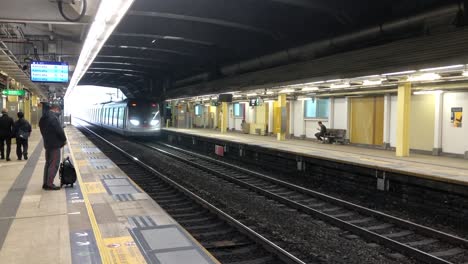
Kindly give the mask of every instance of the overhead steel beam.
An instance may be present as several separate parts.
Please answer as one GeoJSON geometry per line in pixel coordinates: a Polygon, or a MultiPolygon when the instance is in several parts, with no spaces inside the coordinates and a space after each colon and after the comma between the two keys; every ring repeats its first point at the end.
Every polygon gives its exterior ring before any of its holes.
{"type": "Polygon", "coordinates": [[[277,38],[273,33],[268,30],[253,26],[234,22],[223,20],[210,18],[191,16],[178,14],[157,12],[143,11],[135,11],[131,10],[126,14],[132,16],[142,16],[162,18],[169,19],[185,21],[191,22],[191,23],[195,22],[208,24],[225,27],[234,28],[240,30],[242,30],[259,33],[265,35],[267,35],[275,39],[277,38]]]}
{"type": "Polygon", "coordinates": [[[107,55],[99,55],[95,58],[107,58],[124,59],[129,59],[146,61],[157,62],[165,63],[171,65],[175,65],[163,60],[158,60],[153,58],[143,57],[125,56],[107,55]]]}
{"type": "MultiPolygon", "coordinates": [[[[86,75],[87,74],[106,74],[119,75],[123,75],[120,73],[115,72],[101,71],[88,71],[84,74],[86,75]]],[[[135,77],[142,78],[145,76],[141,75],[131,74],[127,74],[124,76],[135,77]]]]}
{"type": "Polygon", "coordinates": [[[157,39],[176,41],[186,42],[188,43],[201,45],[206,46],[214,46],[215,44],[211,42],[203,41],[204,40],[189,39],[184,37],[176,36],[160,35],[150,34],[130,33],[118,32],[116,32],[111,35],[113,36],[134,37],[157,39]]]}
{"type": "Polygon", "coordinates": [[[124,49],[129,49],[144,50],[155,51],[159,52],[170,53],[185,56],[195,57],[199,57],[199,56],[192,54],[184,52],[181,52],[173,50],[167,49],[153,48],[141,46],[136,46],[116,45],[104,45],[103,48],[107,48],[124,49]]]}
{"type": "Polygon", "coordinates": [[[124,65],[137,67],[148,68],[159,69],[163,69],[163,67],[155,65],[148,65],[132,63],[124,62],[119,62],[101,61],[94,61],[93,64],[101,64],[118,65],[124,65]]]}
{"type": "Polygon", "coordinates": [[[71,22],[63,20],[42,20],[14,19],[4,19],[0,18],[0,22],[3,23],[12,23],[31,24],[45,24],[64,25],[86,25],[90,23],[89,21],[71,22]]]}
{"type": "Polygon", "coordinates": [[[270,0],[270,1],[298,7],[316,10],[320,12],[325,13],[330,16],[335,18],[336,20],[342,24],[346,24],[352,21],[350,18],[341,14],[339,16],[340,12],[333,8],[327,5],[322,3],[318,3],[318,1],[298,0],[270,0]]]}
{"type": "Polygon", "coordinates": [[[149,74],[148,72],[142,71],[133,70],[129,69],[117,68],[104,68],[94,67],[90,67],[89,70],[95,70],[112,71],[127,72],[136,73],[149,74]]]}

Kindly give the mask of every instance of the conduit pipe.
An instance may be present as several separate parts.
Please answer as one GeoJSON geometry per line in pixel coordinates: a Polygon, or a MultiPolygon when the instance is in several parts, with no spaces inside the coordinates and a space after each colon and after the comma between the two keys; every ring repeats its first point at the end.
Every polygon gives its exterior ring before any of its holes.
{"type": "MultiPolygon", "coordinates": [[[[223,67],[220,70],[223,75],[228,76],[269,68],[285,64],[289,62],[314,59],[330,50],[336,48],[345,47],[357,43],[365,42],[376,38],[382,35],[395,32],[399,30],[403,30],[412,27],[416,27],[424,24],[426,19],[448,15],[455,15],[460,11],[464,11],[464,6],[460,3],[455,3],[432,10],[421,13],[414,16],[403,18],[376,26],[322,41],[315,42],[302,46],[285,50],[271,54],[244,61],[239,63],[223,67]]],[[[195,75],[185,79],[179,80],[174,83],[174,87],[179,87],[202,81],[206,81],[211,74],[206,72],[201,74],[195,75]]]]}

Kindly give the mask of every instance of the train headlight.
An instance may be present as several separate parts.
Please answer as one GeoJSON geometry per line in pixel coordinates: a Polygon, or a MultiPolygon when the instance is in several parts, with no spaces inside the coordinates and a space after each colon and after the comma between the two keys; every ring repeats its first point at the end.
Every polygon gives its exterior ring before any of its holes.
{"type": "Polygon", "coordinates": [[[140,125],[140,121],[138,120],[132,119],[131,118],[130,123],[135,126],[139,126],[140,125]]]}
{"type": "Polygon", "coordinates": [[[151,126],[155,126],[159,124],[159,120],[151,120],[150,123],[151,126]]]}

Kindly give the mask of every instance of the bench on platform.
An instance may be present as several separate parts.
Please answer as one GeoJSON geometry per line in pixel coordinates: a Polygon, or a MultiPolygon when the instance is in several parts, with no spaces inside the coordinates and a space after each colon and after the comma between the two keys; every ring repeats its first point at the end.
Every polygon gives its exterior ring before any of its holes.
{"type": "Polygon", "coordinates": [[[344,144],[345,142],[346,134],[346,130],[344,129],[327,129],[327,133],[326,131],[324,138],[324,141],[328,143],[335,143],[333,142],[344,144]]]}

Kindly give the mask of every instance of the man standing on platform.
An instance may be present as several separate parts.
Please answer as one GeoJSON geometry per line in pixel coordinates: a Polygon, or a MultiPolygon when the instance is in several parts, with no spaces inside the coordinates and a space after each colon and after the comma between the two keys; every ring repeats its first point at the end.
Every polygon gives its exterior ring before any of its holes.
{"type": "Polygon", "coordinates": [[[11,143],[11,139],[13,135],[14,123],[13,119],[12,118],[8,116],[7,109],[3,108],[1,114],[2,112],[2,116],[0,118],[0,159],[5,159],[5,152],[4,145],[6,141],[6,161],[10,161],[11,143]]]}
{"type": "Polygon", "coordinates": [[[15,123],[14,130],[14,135],[16,138],[16,142],[17,146],[16,151],[18,159],[19,160],[21,160],[24,155],[24,160],[28,160],[28,139],[32,131],[30,123],[26,120],[24,118],[24,113],[20,111],[20,112],[17,113],[18,119],[15,123]]]}
{"type": "Polygon", "coordinates": [[[62,126],[59,121],[59,117],[61,113],[61,107],[57,104],[51,104],[48,113],[42,116],[39,123],[40,130],[43,138],[46,155],[46,161],[44,169],[43,189],[48,190],[58,190],[61,188],[53,184],[54,180],[59,168],[61,157],[60,151],[62,147],[66,144],[66,137],[62,126]]]}

